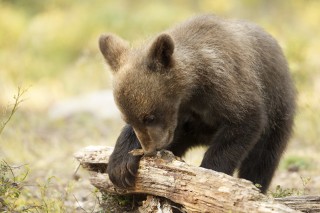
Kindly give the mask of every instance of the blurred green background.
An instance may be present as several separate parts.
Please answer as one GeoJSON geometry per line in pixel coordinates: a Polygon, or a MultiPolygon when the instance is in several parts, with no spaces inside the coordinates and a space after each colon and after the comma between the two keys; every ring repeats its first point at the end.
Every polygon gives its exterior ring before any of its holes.
{"type": "MultiPolygon", "coordinates": [[[[320,108],[320,0],[270,0],[266,1],[252,0],[168,0],[158,1],[136,0],[72,0],[0,0],[0,95],[1,119],[6,119],[18,87],[27,89],[19,109],[5,129],[0,137],[0,157],[12,164],[27,164],[30,169],[30,182],[43,181],[52,176],[59,177],[58,186],[63,188],[72,181],[73,169],[76,165],[72,157],[72,153],[87,145],[113,145],[122,125],[120,121],[109,119],[98,119],[84,113],[53,120],[47,114],[52,106],[62,100],[100,90],[111,89],[110,75],[98,50],[97,42],[99,35],[105,32],[113,32],[130,41],[136,43],[185,19],[200,13],[213,13],[228,18],[245,19],[256,23],[264,28],[278,40],[287,58],[298,92],[298,107],[294,135],[274,181],[274,186],[280,184],[287,187],[300,187],[299,178],[310,177],[309,193],[320,193],[319,161],[320,108]],[[298,173],[288,173],[289,168],[298,166],[298,173]]],[[[187,155],[191,163],[197,164],[201,159],[201,149],[187,155]]],[[[86,183],[80,182],[79,187],[86,183]]],[[[80,190],[74,190],[75,195],[80,190]]],[[[62,207],[66,203],[61,201],[62,207]]]]}

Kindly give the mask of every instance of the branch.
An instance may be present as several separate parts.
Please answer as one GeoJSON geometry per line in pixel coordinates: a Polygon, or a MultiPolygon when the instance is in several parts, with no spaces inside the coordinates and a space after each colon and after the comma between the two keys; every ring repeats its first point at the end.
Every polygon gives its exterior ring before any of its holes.
{"type": "Polygon", "coordinates": [[[108,174],[105,173],[109,158],[113,150],[111,147],[98,147],[90,146],[75,154],[75,158],[80,162],[82,166],[91,172],[90,180],[93,185],[102,191],[115,194],[146,194],[163,197],[182,205],[187,212],[237,212],[241,213],[254,212],[278,212],[276,213],[298,212],[265,196],[249,181],[232,177],[225,174],[202,168],[189,165],[183,162],[169,151],[158,152],[156,156],[152,157],[143,157],[140,162],[140,166],[137,175],[135,187],[127,190],[120,190],[115,188],[109,179],[108,174]]]}
{"type": "Polygon", "coordinates": [[[2,133],[5,127],[11,119],[14,114],[17,110],[19,105],[21,105],[19,104],[25,100],[21,99],[23,95],[27,92],[27,89],[21,89],[21,87],[18,87],[17,95],[14,95],[13,99],[14,99],[13,107],[11,108],[8,118],[0,124],[0,134],[2,133]]]}

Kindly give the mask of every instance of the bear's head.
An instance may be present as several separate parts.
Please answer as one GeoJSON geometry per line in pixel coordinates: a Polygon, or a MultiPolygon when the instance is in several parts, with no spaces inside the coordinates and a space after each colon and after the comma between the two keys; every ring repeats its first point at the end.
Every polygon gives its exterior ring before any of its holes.
{"type": "Polygon", "coordinates": [[[100,50],[111,69],[113,74],[113,86],[114,98],[125,122],[132,126],[140,142],[145,154],[152,154],[158,150],[164,149],[169,146],[172,141],[177,124],[179,108],[182,100],[182,94],[186,83],[182,78],[177,59],[175,57],[175,47],[174,42],[171,36],[167,34],[161,34],[151,41],[138,48],[131,48],[127,42],[115,35],[109,34],[100,36],[99,43],[100,50]]]}

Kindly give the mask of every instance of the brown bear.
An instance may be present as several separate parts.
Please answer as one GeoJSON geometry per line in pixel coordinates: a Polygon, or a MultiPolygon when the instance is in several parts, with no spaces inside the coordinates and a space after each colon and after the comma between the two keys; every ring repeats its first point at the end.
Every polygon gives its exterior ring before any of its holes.
{"type": "Polygon", "coordinates": [[[102,35],[99,40],[100,49],[114,76],[113,87],[115,101],[127,125],[123,129],[116,143],[114,151],[109,161],[108,172],[111,181],[118,187],[133,187],[140,158],[127,153],[132,149],[143,148],[145,154],[150,155],[161,149],[171,150],[176,156],[182,156],[191,147],[204,145],[208,147],[200,166],[206,168],[232,175],[237,168],[239,177],[260,185],[261,192],[266,192],[291,134],[295,109],[295,92],[285,57],[275,39],[258,26],[243,21],[227,20],[211,15],[201,15],[190,19],[150,39],[137,48],[131,48],[127,42],[112,34],[102,35]]]}

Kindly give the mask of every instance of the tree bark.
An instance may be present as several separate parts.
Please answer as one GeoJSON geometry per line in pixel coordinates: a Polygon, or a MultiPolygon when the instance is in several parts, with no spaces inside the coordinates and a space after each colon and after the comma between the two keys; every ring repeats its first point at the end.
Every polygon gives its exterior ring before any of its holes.
{"type": "Polygon", "coordinates": [[[276,201],[284,204],[292,208],[293,209],[299,210],[303,212],[313,213],[320,212],[320,196],[312,196],[308,195],[310,196],[292,196],[280,198],[275,198],[276,201]]]}
{"type": "MultiPolygon", "coordinates": [[[[162,197],[166,198],[176,203],[181,204],[186,212],[241,212],[245,213],[252,212],[275,212],[279,213],[296,212],[300,211],[289,208],[288,206],[297,207],[296,205],[290,205],[289,200],[280,200],[276,201],[260,193],[258,189],[249,181],[229,176],[225,174],[202,168],[189,165],[184,162],[179,158],[175,157],[171,152],[166,151],[158,152],[156,156],[150,157],[142,157],[136,180],[136,184],[134,188],[124,190],[115,188],[109,179],[108,174],[105,173],[109,158],[113,150],[113,147],[96,147],[92,146],[86,148],[75,154],[75,156],[82,166],[91,172],[90,182],[101,191],[116,194],[145,194],[162,197]],[[289,206],[278,203],[283,202],[289,206]]],[[[139,151],[130,154],[140,154],[139,151]]]]}

